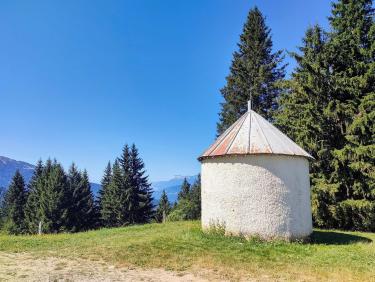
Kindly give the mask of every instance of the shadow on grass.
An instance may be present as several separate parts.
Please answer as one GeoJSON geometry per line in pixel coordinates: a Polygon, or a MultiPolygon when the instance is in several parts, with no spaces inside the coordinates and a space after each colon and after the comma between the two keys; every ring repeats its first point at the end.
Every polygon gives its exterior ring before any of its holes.
{"type": "Polygon", "coordinates": [[[310,239],[311,239],[311,243],[316,244],[337,245],[345,245],[359,243],[371,243],[372,241],[371,239],[364,237],[356,235],[341,233],[342,232],[326,231],[321,231],[315,230],[311,236],[310,239]]]}

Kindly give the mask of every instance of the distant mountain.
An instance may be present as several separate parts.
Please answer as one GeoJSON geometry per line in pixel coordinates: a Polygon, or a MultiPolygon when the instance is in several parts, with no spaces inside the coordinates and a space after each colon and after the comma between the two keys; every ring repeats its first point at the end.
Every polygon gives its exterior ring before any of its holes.
{"type": "Polygon", "coordinates": [[[154,190],[154,195],[153,195],[156,202],[160,199],[162,191],[165,190],[167,194],[168,198],[171,202],[175,202],[177,199],[177,197],[184,179],[186,177],[187,181],[191,184],[192,184],[196,181],[197,177],[197,175],[193,176],[176,176],[173,178],[169,180],[163,181],[157,181],[152,183],[152,186],[154,190]]]}
{"type": "Polygon", "coordinates": [[[0,187],[8,187],[17,169],[19,170],[25,179],[26,183],[30,180],[33,174],[34,170],[34,165],[25,162],[19,161],[14,160],[3,156],[0,156],[0,187]]]}

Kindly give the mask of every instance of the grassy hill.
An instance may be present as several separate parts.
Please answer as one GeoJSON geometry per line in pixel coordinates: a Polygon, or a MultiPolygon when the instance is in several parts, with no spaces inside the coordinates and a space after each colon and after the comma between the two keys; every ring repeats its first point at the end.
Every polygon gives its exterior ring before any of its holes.
{"type": "Polygon", "coordinates": [[[200,222],[173,222],[165,224],[153,224],[112,229],[104,229],[83,233],[34,236],[14,236],[0,235],[0,255],[20,253],[25,253],[35,258],[54,258],[59,257],[67,259],[75,258],[84,259],[88,261],[103,261],[121,267],[161,268],[169,270],[202,273],[209,278],[227,278],[235,280],[241,278],[254,278],[262,280],[272,279],[303,280],[318,280],[325,279],[341,281],[346,280],[371,281],[375,280],[375,233],[329,231],[317,230],[313,234],[311,243],[264,242],[256,239],[248,241],[241,238],[235,238],[225,237],[219,234],[207,234],[200,231],[200,222]]]}

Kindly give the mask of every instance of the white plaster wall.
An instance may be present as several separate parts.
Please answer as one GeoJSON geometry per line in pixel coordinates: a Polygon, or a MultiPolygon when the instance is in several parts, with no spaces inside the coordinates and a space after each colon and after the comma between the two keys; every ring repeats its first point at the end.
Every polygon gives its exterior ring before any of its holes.
{"type": "Polygon", "coordinates": [[[246,156],[228,156],[202,160],[201,180],[202,184],[202,228],[210,228],[214,224],[225,225],[225,230],[230,233],[248,235],[257,235],[267,239],[278,237],[289,239],[304,238],[312,233],[312,221],[310,197],[309,170],[308,160],[306,158],[280,155],[250,155],[246,156]]]}

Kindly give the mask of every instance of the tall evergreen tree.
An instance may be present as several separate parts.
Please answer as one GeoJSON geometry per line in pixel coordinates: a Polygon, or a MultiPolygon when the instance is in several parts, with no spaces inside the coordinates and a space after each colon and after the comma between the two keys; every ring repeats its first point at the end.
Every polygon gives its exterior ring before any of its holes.
{"type": "Polygon", "coordinates": [[[112,175],[112,169],[111,164],[109,161],[105,169],[103,177],[101,181],[101,187],[99,191],[98,192],[97,200],[99,208],[100,209],[101,209],[100,205],[102,197],[104,193],[104,192],[109,185],[111,181],[112,175]]]}
{"type": "Polygon", "coordinates": [[[140,188],[136,185],[136,181],[132,166],[132,162],[131,151],[128,145],[126,144],[123,149],[121,157],[119,159],[119,163],[121,164],[122,174],[121,188],[122,198],[121,196],[122,202],[123,213],[126,219],[126,224],[133,224],[138,222],[138,215],[140,207],[140,192],[138,188],[140,188]]]}
{"type": "Polygon", "coordinates": [[[7,228],[10,234],[22,234],[25,230],[25,215],[24,210],[27,198],[27,192],[25,186],[24,179],[18,169],[13,178],[6,195],[6,204],[7,224],[7,228]]]}
{"type": "Polygon", "coordinates": [[[113,165],[112,170],[112,175],[111,180],[109,184],[103,191],[103,193],[100,206],[101,206],[100,215],[102,223],[107,227],[115,227],[124,225],[127,221],[126,216],[124,213],[123,200],[123,192],[121,188],[123,183],[123,177],[119,162],[116,160],[113,165]]]}
{"type": "Polygon", "coordinates": [[[171,210],[171,205],[168,199],[168,197],[164,189],[158,204],[155,216],[157,222],[163,222],[169,214],[171,210]]]}
{"type": "Polygon", "coordinates": [[[80,218],[80,228],[78,228],[79,231],[93,229],[96,225],[98,220],[98,210],[94,200],[94,196],[92,192],[88,174],[86,170],[84,170],[81,177],[82,178],[81,185],[81,192],[79,197],[80,201],[76,202],[79,210],[80,218]]]}
{"type": "MultiPolygon", "coordinates": [[[[375,172],[374,168],[375,158],[374,119],[370,117],[374,117],[375,77],[375,33],[374,12],[372,0],[341,0],[333,4],[332,15],[329,19],[332,29],[328,58],[331,68],[331,73],[335,94],[330,104],[330,114],[335,120],[340,130],[342,143],[333,151],[333,161],[334,171],[332,175],[332,181],[338,184],[338,190],[335,196],[339,202],[332,210],[337,227],[347,229],[358,228],[352,220],[348,220],[347,217],[356,217],[359,213],[368,219],[368,214],[375,213],[375,172]]],[[[362,229],[375,231],[375,214],[370,221],[362,222],[362,229]]]]}
{"type": "Polygon", "coordinates": [[[285,66],[281,65],[283,60],[282,51],[272,52],[273,45],[269,27],[265,24],[265,18],[256,6],[249,13],[240,38],[239,49],[234,52],[232,64],[230,68],[230,73],[226,79],[228,84],[220,91],[225,101],[221,104],[220,120],[217,126],[217,131],[218,135],[222,133],[242,115],[247,111],[247,103],[251,94],[252,102],[252,108],[267,119],[271,121],[273,112],[277,107],[277,98],[281,90],[277,83],[284,78],[285,72],[285,66]]]}
{"type": "Polygon", "coordinates": [[[138,203],[137,220],[138,223],[144,223],[148,222],[152,219],[154,207],[153,203],[152,190],[151,185],[148,180],[148,176],[145,175],[145,166],[143,160],[140,158],[138,150],[134,144],[133,144],[130,151],[131,169],[131,187],[136,191],[138,203]]]}
{"type": "Polygon", "coordinates": [[[187,199],[189,198],[190,194],[190,190],[191,186],[189,182],[188,182],[186,178],[184,178],[183,183],[181,185],[180,191],[178,195],[178,200],[187,199]]]}
{"type": "Polygon", "coordinates": [[[68,190],[67,192],[70,196],[70,200],[68,203],[68,208],[69,210],[67,226],[68,230],[73,232],[77,231],[77,221],[79,221],[78,207],[78,203],[80,199],[80,192],[82,179],[81,175],[76,166],[73,162],[69,169],[67,176],[67,180],[68,190]]]}
{"type": "Polygon", "coordinates": [[[67,177],[61,165],[57,161],[51,162],[51,160],[47,160],[42,176],[41,186],[40,209],[40,219],[42,223],[42,231],[48,233],[56,233],[62,231],[67,231],[67,227],[69,220],[69,203],[70,191],[67,180],[67,177]]]}
{"type": "Polygon", "coordinates": [[[41,193],[40,181],[41,183],[41,178],[43,171],[43,164],[42,160],[39,160],[36,165],[33,175],[28,185],[28,196],[26,205],[25,210],[25,221],[27,228],[28,233],[37,233],[38,229],[38,226],[40,218],[40,208],[39,201],[41,196],[40,191],[41,193]]]}
{"type": "Polygon", "coordinates": [[[290,136],[310,152],[318,160],[312,164],[313,216],[315,225],[322,227],[352,229],[375,230],[374,173],[374,78],[374,34],[375,30],[371,0],[341,0],[333,4],[331,23],[332,31],[325,36],[321,29],[316,27],[307,31],[301,56],[295,55],[298,66],[288,83],[289,91],[281,100],[281,108],[275,121],[290,136]]]}
{"type": "Polygon", "coordinates": [[[83,173],[79,172],[77,168],[73,162],[69,170],[68,176],[69,192],[71,196],[69,202],[69,220],[68,226],[70,231],[74,232],[87,230],[93,228],[95,221],[96,212],[95,208],[94,199],[89,182],[88,175],[86,169],[83,173]]]}
{"type": "Polygon", "coordinates": [[[338,132],[333,120],[327,116],[328,106],[331,96],[330,68],[327,62],[326,54],[327,36],[323,30],[317,25],[308,29],[303,40],[303,46],[299,48],[301,54],[292,53],[293,58],[297,61],[297,67],[292,75],[291,79],[285,83],[286,92],[282,96],[280,102],[280,108],[277,113],[275,123],[290,137],[310,153],[316,160],[311,163],[311,178],[313,193],[313,212],[315,224],[319,224],[330,220],[329,206],[334,200],[334,192],[337,186],[328,182],[331,176],[332,170],[331,162],[332,158],[331,152],[336,145],[337,140],[332,137],[337,136],[338,132]]]}
{"type": "Polygon", "coordinates": [[[192,204],[192,218],[196,219],[200,219],[201,215],[201,175],[199,174],[196,180],[193,184],[191,188],[190,195],[190,200],[192,204]]]}

